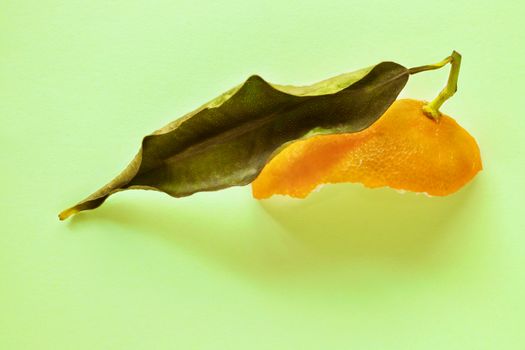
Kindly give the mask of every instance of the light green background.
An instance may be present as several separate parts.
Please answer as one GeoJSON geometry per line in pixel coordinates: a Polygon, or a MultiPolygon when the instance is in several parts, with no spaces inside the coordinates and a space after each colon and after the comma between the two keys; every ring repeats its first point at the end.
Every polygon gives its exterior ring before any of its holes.
{"type": "MultiPolygon", "coordinates": [[[[0,0],[0,150],[1,154],[0,249],[0,349],[525,349],[525,279],[524,174],[524,6],[517,1],[357,1],[97,1],[0,0]],[[305,84],[390,59],[408,66],[432,63],[446,57],[454,48],[463,54],[459,93],[443,107],[479,140],[485,169],[470,185],[451,197],[431,198],[384,189],[367,190],[358,185],[327,186],[304,201],[276,198],[261,203],[251,198],[249,186],[177,199],[156,192],[130,191],[116,195],[96,211],[84,213],[67,222],[58,222],[57,213],[99,187],[121,170],[134,155],[142,137],[256,73],[275,83],[305,84]]],[[[444,84],[449,69],[413,76],[401,96],[430,100],[444,84]]]]}

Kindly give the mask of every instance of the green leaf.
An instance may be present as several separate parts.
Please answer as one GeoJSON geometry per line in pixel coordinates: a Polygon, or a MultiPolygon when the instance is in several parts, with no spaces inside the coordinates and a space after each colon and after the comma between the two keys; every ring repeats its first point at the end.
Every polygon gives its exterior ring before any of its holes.
{"type": "Polygon", "coordinates": [[[354,72],[340,75],[309,86],[302,87],[271,85],[255,74],[241,85],[230,90],[192,112],[144,138],[139,152],[125,170],[112,181],[76,205],[60,213],[59,218],[63,220],[77,212],[98,207],[112,194],[126,189],[147,189],[161,191],[175,197],[187,196],[200,191],[209,191],[248,184],[253,181],[270,159],[289,143],[306,137],[321,134],[357,132],[366,128],[379,118],[393,102],[408,80],[409,72],[404,66],[391,62],[383,62],[377,65],[354,72]]]}

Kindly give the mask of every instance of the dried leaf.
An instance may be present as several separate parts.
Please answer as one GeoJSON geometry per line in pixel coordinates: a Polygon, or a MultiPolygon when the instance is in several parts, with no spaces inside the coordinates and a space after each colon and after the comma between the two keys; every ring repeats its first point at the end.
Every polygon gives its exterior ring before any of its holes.
{"type": "Polygon", "coordinates": [[[161,191],[175,197],[187,196],[200,191],[209,191],[248,184],[254,180],[268,161],[290,142],[320,134],[357,132],[366,128],[379,118],[393,102],[408,80],[409,72],[404,66],[391,62],[383,62],[372,67],[334,77],[306,87],[283,86],[268,83],[258,76],[252,76],[243,84],[230,90],[192,112],[173,122],[143,139],[139,152],[125,170],[112,181],[87,198],[59,215],[61,221],[78,212],[99,207],[111,194],[128,189],[147,189],[161,191]]]}

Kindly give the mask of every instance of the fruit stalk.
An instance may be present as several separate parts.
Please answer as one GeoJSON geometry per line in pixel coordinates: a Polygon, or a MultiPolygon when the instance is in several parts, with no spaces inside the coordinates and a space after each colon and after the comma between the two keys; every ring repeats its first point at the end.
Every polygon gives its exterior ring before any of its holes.
{"type": "Polygon", "coordinates": [[[451,67],[447,84],[435,99],[423,106],[423,112],[429,117],[437,121],[438,121],[441,116],[439,109],[443,104],[447,100],[454,95],[457,90],[457,84],[461,62],[461,55],[457,52],[453,50],[452,54],[443,60],[435,64],[428,65],[411,68],[409,70],[409,74],[415,74],[424,71],[438,69],[444,67],[447,63],[451,63],[451,67]]]}

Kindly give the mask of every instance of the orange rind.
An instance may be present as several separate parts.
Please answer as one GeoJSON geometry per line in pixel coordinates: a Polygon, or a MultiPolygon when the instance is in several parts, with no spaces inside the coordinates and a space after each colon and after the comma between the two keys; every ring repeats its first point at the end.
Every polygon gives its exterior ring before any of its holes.
{"type": "Polygon", "coordinates": [[[252,193],[255,198],[262,199],[278,194],[299,198],[304,198],[317,187],[322,184],[331,184],[347,182],[360,183],[369,188],[390,187],[394,189],[425,193],[432,196],[444,196],[454,193],[464,186],[482,169],[482,165],[479,148],[475,139],[451,117],[443,115],[436,120],[428,117],[422,110],[426,102],[409,99],[402,99],[394,102],[378,121],[368,128],[356,133],[343,134],[320,135],[292,143],[272,158],[252,184],[252,193]]]}

